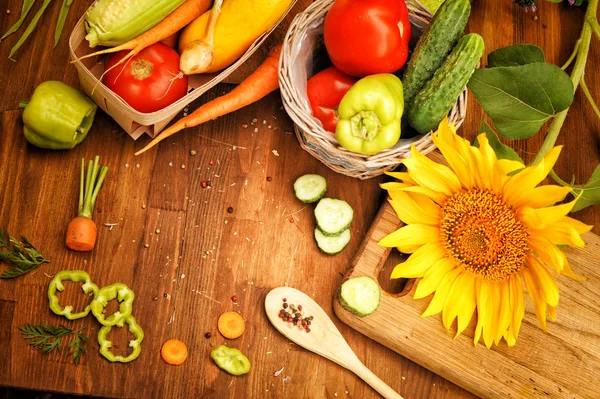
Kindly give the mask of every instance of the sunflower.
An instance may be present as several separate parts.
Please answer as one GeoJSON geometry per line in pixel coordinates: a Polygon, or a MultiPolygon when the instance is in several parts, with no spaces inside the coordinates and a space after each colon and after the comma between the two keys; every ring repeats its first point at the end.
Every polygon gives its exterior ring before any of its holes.
{"type": "Polygon", "coordinates": [[[379,244],[388,247],[397,247],[401,252],[411,254],[407,260],[394,268],[391,278],[420,278],[414,296],[416,300],[434,294],[422,318],[441,313],[443,324],[448,331],[457,318],[457,338],[466,328],[477,309],[474,343],[478,343],[481,337],[488,348],[504,339],[510,347],[516,343],[525,310],[525,287],[529,295],[541,327],[546,331],[546,314],[555,321],[559,297],[557,283],[551,271],[577,279],[583,279],[574,274],[560,246],[567,245],[583,247],[584,243],[580,235],[592,228],[567,216],[576,201],[557,205],[572,189],[553,185],[538,186],[546,177],[558,158],[562,147],[554,147],[538,165],[527,167],[521,162],[497,158],[484,133],[478,136],[479,148],[456,134],[454,126],[445,119],[433,139],[449,166],[437,163],[412,148],[411,157],[402,161],[408,172],[388,173],[402,182],[383,183],[382,188],[388,190],[390,202],[404,226],[382,239],[379,244]]]}

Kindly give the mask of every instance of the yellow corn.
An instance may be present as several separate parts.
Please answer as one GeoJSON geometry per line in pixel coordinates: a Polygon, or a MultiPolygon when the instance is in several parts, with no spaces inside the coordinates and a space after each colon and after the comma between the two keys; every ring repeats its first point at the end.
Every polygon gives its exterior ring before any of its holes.
{"type": "Polygon", "coordinates": [[[86,38],[92,48],[98,45],[109,46],[118,46],[142,34],[156,25],[186,0],[97,0],[88,10],[85,15],[85,24],[87,32],[86,38]]]}

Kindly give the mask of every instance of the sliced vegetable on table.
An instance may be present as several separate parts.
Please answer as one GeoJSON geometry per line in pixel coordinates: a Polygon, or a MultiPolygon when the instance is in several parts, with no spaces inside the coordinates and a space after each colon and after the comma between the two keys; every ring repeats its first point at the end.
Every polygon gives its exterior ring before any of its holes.
{"type": "Polygon", "coordinates": [[[128,356],[114,355],[111,350],[113,343],[107,338],[113,327],[109,326],[103,326],[98,333],[98,342],[100,346],[100,352],[105,358],[111,362],[115,362],[128,363],[138,358],[141,352],[141,344],[144,338],[144,332],[138,324],[133,316],[129,315],[124,319],[124,323],[128,325],[128,330],[135,338],[129,342],[129,347],[133,349],[128,356]]]}
{"type": "Polygon", "coordinates": [[[67,228],[66,239],[66,244],[68,248],[78,251],[90,251],[94,248],[97,234],[96,224],[92,219],[94,209],[98,194],[102,186],[105,177],[108,171],[108,167],[104,166],[99,170],[99,157],[96,156],[94,162],[89,161],[87,175],[85,171],[85,159],[81,160],[80,188],[78,212],[78,216],[71,220],[67,228]]]}
{"type": "Polygon", "coordinates": [[[241,375],[246,374],[250,371],[251,365],[247,357],[239,350],[235,348],[230,348],[224,345],[220,345],[211,351],[211,357],[217,366],[231,375],[241,375]]]}
{"type": "Polygon", "coordinates": [[[181,341],[176,339],[172,339],[165,342],[162,347],[161,352],[161,357],[167,364],[172,365],[180,365],[184,363],[187,358],[188,354],[187,346],[181,341]]]}
{"type": "Polygon", "coordinates": [[[319,201],[314,211],[317,226],[324,235],[335,236],[344,232],[350,225],[352,223],[354,212],[351,206],[346,201],[330,198],[324,198],[319,201]]]}
{"type": "Polygon", "coordinates": [[[296,197],[301,201],[305,203],[313,203],[319,201],[325,193],[327,189],[327,183],[324,177],[316,174],[306,174],[296,179],[293,185],[296,197]]]}
{"type": "Polygon", "coordinates": [[[155,43],[139,52],[125,63],[120,63],[127,55],[127,51],[121,51],[110,58],[106,66],[107,71],[104,75],[103,81],[107,87],[118,95],[133,108],[140,112],[147,113],[155,112],[172,104],[186,95],[188,88],[188,77],[179,72],[179,56],[175,50],[162,43],[155,43]]]}
{"type": "Polygon", "coordinates": [[[281,45],[277,45],[271,50],[266,60],[248,77],[240,84],[230,92],[209,102],[204,104],[189,115],[180,119],[171,126],[163,131],[142,149],[136,152],[135,155],[140,155],[160,142],[170,136],[186,128],[193,127],[227,114],[233,112],[257,101],[274,91],[279,87],[278,73],[278,66],[281,49],[281,45]]]}
{"type": "Polygon", "coordinates": [[[422,134],[434,130],[451,109],[466,86],[481,58],[485,49],[483,38],[474,32],[462,37],[443,64],[434,74],[433,78],[426,83],[407,110],[407,120],[410,126],[422,134]]]}
{"type": "Polygon", "coordinates": [[[37,86],[30,100],[21,102],[19,106],[24,109],[22,118],[24,123],[23,131],[26,138],[30,143],[40,148],[53,149],[72,149],[85,139],[92,125],[98,107],[93,101],[78,90],[60,81],[46,81],[37,86]]]}
{"type": "Polygon", "coordinates": [[[33,270],[43,263],[51,262],[43,256],[23,235],[20,240],[12,236],[6,231],[0,230],[0,261],[6,262],[12,265],[0,275],[0,279],[10,279],[19,277],[33,270]]]}
{"type": "Polygon", "coordinates": [[[96,0],[85,14],[86,38],[91,48],[98,46],[118,46],[141,35],[152,28],[163,20],[186,0],[96,0]]]}
{"type": "Polygon", "coordinates": [[[73,313],[73,306],[68,305],[63,308],[59,303],[59,299],[57,295],[57,291],[62,292],[64,289],[63,281],[80,282],[84,283],[81,288],[85,295],[93,295],[95,299],[97,297],[99,289],[92,281],[88,273],[81,270],[66,270],[57,273],[49,283],[47,294],[49,301],[49,307],[55,314],[63,316],[70,320],[76,320],[87,316],[91,309],[91,304],[86,306],[83,311],[73,313]]]}
{"type": "Polygon", "coordinates": [[[328,235],[324,234],[320,228],[316,227],[314,231],[314,235],[317,245],[320,250],[326,254],[330,255],[334,255],[340,253],[347,245],[351,239],[351,233],[349,228],[336,235],[328,235]]]}
{"type": "Polygon", "coordinates": [[[210,73],[219,71],[234,63],[262,35],[271,29],[290,7],[292,0],[225,0],[222,6],[220,14],[216,23],[214,34],[214,54],[213,61],[207,68],[197,70],[194,66],[202,64],[205,56],[204,49],[193,44],[204,39],[212,12],[208,11],[188,25],[183,31],[180,37],[179,46],[182,63],[180,67],[184,73],[210,73]]]}
{"type": "Polygon", "coordinates": [[[396,72],[405,64],[409,53],[409,43],[411,36],[411,27],[408,15],[408,10],[404,0],[336,0],[325,17],[324,26],[324,42],[330,58],[335,67],[346,74],[359,77],[375,74],[396,72]]]}
{"type": "Polygon", "coordinates": [[[364,276],[347,279],[340,287],[338,293],[338,298],[343,308],[358,316],[363,317],[373,313],[379,305],[381,295],[379,285],[371,278],[364,276]]]}
{"type": "Polygon", "coordinates": [[[243,318],[239,313],[235,312],[225,312],[219,317],[218,322],[218,329],[221,334],[226,338],[231,339],[235,339],[239,337],[244,333],[245,329],[245,322],[243,318]]]}
{"type": "Polygon", "coordinates": [[[320,120],[325,130],[331,132],[335,132],[338,119],[337,109],[343,97],[354,83],[356,83],[357,79],[341,72],[332,66],[312,76],[307,82],[307,95],[311,108],[313,116],[320,120]]]}
{"type": "Polygon", "coordinates": [[[411,106],[416,95],[433,76],[436,70],[439,69],[462,35],[468,22],[471,10],[470,0],[446,0],[442,5],[428,26],[419,39],[402,78],[405,106],[407,110],[411,106]]]}
{"type": "Polygon", "coordinates": [[[122,327],[128,317],[132,314],[133,306],[133,302],[135,298],[135,293],[126,284],[120,283],[114,283],[98,290],[93,301],[91,302],[90,307],[93,314],[96,318],[98,322],[104,326],[110,327],[115,326],[122,327]],[[116,299],[119,301],[119,310],[107,317],[105,316],[104,312],[110,301],[116,299]]]}
{"type": "Polygon", "coordinates": [[[363,78],[353,85],[343,98],[338,108],[339,118],[336,129],[336,137],[341,146],[350,151],[367,155],[375,154],[396,144],[400,137],[401,131],[400,121],[404,111],[403,86],[399,78],[391,74],[376,74],[363,78]]]}

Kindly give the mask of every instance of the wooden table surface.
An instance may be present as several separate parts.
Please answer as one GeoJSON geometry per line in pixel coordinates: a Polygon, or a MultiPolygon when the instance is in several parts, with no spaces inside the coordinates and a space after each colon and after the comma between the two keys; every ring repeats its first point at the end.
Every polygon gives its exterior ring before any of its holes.
{"type": "MultiPolygon", "coordinates": [[[[74,2],[65,27],[65,35],[56,49],[52,49],[54,22],[61,2],[53,2],[38,29],[16,55],[17,62],[8,61],[8,52],[19,36],[15,34],[0,45],[1,128],[0,153],[0,224],[14,234],[25,234],[52,262],[16,280],[0,281],[0,386],[113,397],[299,398],[378,397],[374,391],[347,370],[289,343],[268,323],[262,303],[269,289],[288,284],[309,294],[328,312],[357,355],[370,369],[406,398],[468,398],[472,395],[345,326],[332,314],[332,296],[385,196],[376,179],[360,181],[334,173],[300,149],[278,92],[240,111],[175,136],[139,158],[132,154],[148,142],[147,136],[134,143],[109,116],[100,112],[86,141],[71,151],[45,151],[26,144],[18,103],[29,96],[37,84],[52,79],[78,86],[76,69],[68,63],[67,35],[91,1],[74,2]],[[134,315],[146,333],[141,356],[130,364],[112,364],[100,356],[95,338],[99,325],[92,316],[72,322],[54,315],[48,308],[46,292],[50,277],[62,269],[86,269],[99,286],[119,281],[130,285],[136,293],[134,315]],[[331,257],[320,254],[314,242],[312,209],[294,199],[292,180],[305,173],[319,173],[328,179],[330,196],[347,200],[355,210],[351,242],[341,254],[331,257]],[[93,214],[99,229],[96,248],[90,253],[75,253],[64,247],[65,226],[76,213],[80,158],[90,159],[97,154],[110,169],[93,214]],[[63,323],[83,330],[92,339],[80,365],[75,366],[67,355],[44,355],[28,345],[18,332],[17,326],[33,322],[63,323]],[[235,378],[219,370],[208,356],[213,347],[225,342],[242,350],[252,361],[251,373],[235,378]],[[241,313],[248,323],[244,336],[231,342],[219,335],[215,326],[220,313],[233,310],[241,313]],[[173,337],[184,341],[190,350],[187,362],[179,367],[167,366],[158,355],[163,342],[173,337]],[[213,183],[209,190],[200,185],[205,179],[213,183]],[[111,230],[103,224],[117,223],[111,230]]],[[[474,3],[469,29],[484,36],[488,52],[501,46],[526,42],[542,46],[550,63],[563,64],[578,36],[584,11],[540,1],[538,14],[525,13],[509,0],[479,0],[474,3]]],[[[558,143],[565,146],[555,171],[565,180],[585,181],[599,162],[599,122],[579,91],[558,143]]],[[[600,74],[595,66],[600,62],[600,47],[594,38],[586,80],[593,94],[600,99],[600,74]]],[[[0,14],[0,27],[3,33],[19,16],[22,0],[4,0],[0,14]]],[[[482,112],[471,96],[463,133],[471,139],[477,131],[482,112]]],[[[514,144],[520,155],[529,161],[541,144],[541,136],[514,144]]],[[[599,233],[600,212],[595,206],[574,215],[583,222],[595,225],[593,232],[599,233]]],[[[75,285],[69,285],[61,300],[84,305],[75,285]]],[[[191,108],[231,89],[231,85],[219,85],[193,104],[191,108]]],[[[127,338],[122,330],[111,333],[118,353],[125,353],[127,338]]],[[[311,2],[307,0],[296,5],[295,12],[311,2]]]]}

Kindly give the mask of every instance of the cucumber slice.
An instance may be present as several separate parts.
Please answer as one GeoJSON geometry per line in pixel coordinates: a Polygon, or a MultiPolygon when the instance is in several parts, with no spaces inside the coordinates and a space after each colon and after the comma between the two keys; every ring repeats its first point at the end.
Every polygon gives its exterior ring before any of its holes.
{"type": "Polygon", "coordinates": [[[323,234],[333,236],[340,234],[350,226],[353,218],[353,210],[347,202],[340,200],[329,198],[323,198],[317,205],[314,211],[317,224],[323,234]]]}
{"type": "Polygon", "coordinates": [[[307,174],[299,177],[294,183],[294,189],[296,197],[301,201],[305,203],[312,203],[320,200],[325,193],[327,188],[327,184],[325,178],[316,174],[307,174]]]}
{"type": "Polygon", "coordinates": [[[318,227],[317,227],[314,232],[315,239],[320,250],[327,254],[334,255],[342,251],[346,246],[349,242],[351,238],[351,234],[349,229],[344,230],[342,233],[336,236],[330,236],[324,235],[318,227]]]}
{"type": "Polygon", "coordinates": [[[380,289],[377,283],[372,279],[368,277],[356,277],[346,280],[340,287],[338,297],[341,305],[347,310],[356,315],[361,317],[366,316],[374,312],[379,305],[380,299],[380,289]]]}

